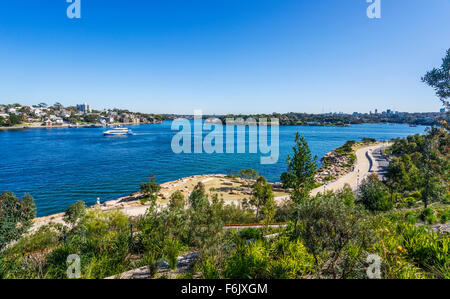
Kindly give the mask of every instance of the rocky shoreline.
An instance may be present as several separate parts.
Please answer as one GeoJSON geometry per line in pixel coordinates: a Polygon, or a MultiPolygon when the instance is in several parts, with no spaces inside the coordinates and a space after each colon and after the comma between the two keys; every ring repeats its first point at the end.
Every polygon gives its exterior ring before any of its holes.
{"type": "Polygon", "coordinates": [[[355,154],[357,149],[361,146],[369,146],[378,144],[381,142],[371,142],[367,143],[359,142],[352,145],[352,149],[350,152],[342,151],[342,147],[336,149],[326,154],[321,160],[323,166],[319,169],[315,175],[315,182],[318,184],[327,184],[335,181],[343,177],[354,170],[356,165],[357,161],[355,154]]]}
{"type": "MultiPolygon", "coordinates": [[[[334,182],[353,171],[357,162],[351,158],[357,150],[354,147],[352,153],[346,153],[340,152],[336,149],[326,154],[322,159],[323,166],[317,172],[315,176],[316,183],[321,184],[334,182]]],[[[207,175],[197,175],[181,178],[177,180],[166,182],[160,185],[161,189],[158,195],[158,206],[162,208],[167,205],[167,201],[172,193],[178,190],[186,197],[197,182],[207,183],[213,180],[227,181],[223,185],[230,185],[244,183],[242,179],[234,177],[232,178],[223,174],[209,174],[207,175]]],[[[143,196],[141,192],[137,192],[115,199],[107,201],[99,205],[95,205],[89,208],[97,208],[103,211],[118,209],[123,211],[130,216],[136,216],[141,214],[148,208],[149,204],[142,204],[141,200],[143,196]]],[[[33,228],[35,229],[43,225],[51,223],[58,223],[65,224],[62,220],[64,213],[59,213],[34,219],[34,223],[33,228]]],[[[272,185],[275,192],[283,192],[281,183],[273,183],[272,185]]],[[[230,188],[230,196],[239,196],[244,197],[249,194],[238,194],[230,188]]],[[[356,148],[363,144],[355,144],[356,148]]],[[[363,145],[368,147],[368,144],[363,145]]]]}
{"type": "Polygon", "coordinates": [[[349,155],[341,153],[334,151],[328,153],[321,159],[323,166],[319,169],[315,175],[315,180],[317,184],[322,184],[334,181],[340,178],[353,171],[356,161],[351,161],[351,157],[349,155]]]}
{"type": "MultiPolygon", "coordinates": [[[[130,216],[135,216],[141,214],[148,208],[150,204],[142,204],[140,200],[144,197],[141,192],[137,192],[115,199],[103,202],[99,205],[95,205],[88,208],[96,208],[102,211],[107,211],[119,209],[123,211],[130,216]]],[[[221,174],[212,174],[210,175],[196,175],[178,179],[178,180],[166,182],[160,185],[161,189],[158,195],[158,199],[157,204],[159,208],[165,207],[167,203],[165,202],[170,196],[174,192],[178,190],[182,192],[186,196],[190,190],[189,188],[182,185],[192,182],[192,186],[198,182],[205,182],[205,183],[214,178],[224,179],[228,176],[221,174]]],[[[57,223],[64,224],[63,218],[64,212],[36,218],[33,221],[33,225],[32,229],[36,229],[44,225],[52,223],[57,223]]]]}

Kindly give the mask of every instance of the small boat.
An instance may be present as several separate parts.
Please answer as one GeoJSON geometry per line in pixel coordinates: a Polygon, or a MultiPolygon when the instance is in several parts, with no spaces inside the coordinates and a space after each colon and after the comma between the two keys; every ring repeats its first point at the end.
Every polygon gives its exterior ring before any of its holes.
{"type": "Polygon", "coordinates": [[[133,135],[133,132],[129,129],[127,128],[117,127],[110,130],[104,132],[104,136],[124,136],[133,135]]]}

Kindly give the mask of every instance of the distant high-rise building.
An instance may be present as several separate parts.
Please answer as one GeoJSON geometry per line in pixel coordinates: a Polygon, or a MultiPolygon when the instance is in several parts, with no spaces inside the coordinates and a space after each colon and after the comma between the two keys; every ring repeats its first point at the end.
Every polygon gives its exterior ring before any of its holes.
{"type": "Polygon", "coordinates": [[[86,114],[91,112],[91,110],[90,105],[89,105],[86,103],[82,104],[77,105],[79,104],[77,104],[76,108],[77,110],[86,114]]]}
{"type": "Polygon", "coordinates": [[[375,114],[378,114],[378,109],[375,109],[375,114]]]}

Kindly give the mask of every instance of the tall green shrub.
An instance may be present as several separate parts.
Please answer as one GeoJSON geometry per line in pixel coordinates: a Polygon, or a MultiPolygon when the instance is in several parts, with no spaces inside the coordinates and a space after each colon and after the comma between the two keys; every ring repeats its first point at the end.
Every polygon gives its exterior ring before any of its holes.
{"type": "Polygon", "coordinates": [[[32,220],[36,217],[36,207],[33,198],[30,194],[25,194],[22,199],[17,198],[14,193],[4,191],[0,196],[0,250],[12,241],[19,239],[23,233],[24,233],[29,229],[32,224],[32,220]]]}

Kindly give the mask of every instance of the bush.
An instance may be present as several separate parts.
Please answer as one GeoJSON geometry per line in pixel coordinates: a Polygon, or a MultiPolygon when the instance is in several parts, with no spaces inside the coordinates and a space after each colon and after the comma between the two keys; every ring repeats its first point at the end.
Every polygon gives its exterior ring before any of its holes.
{"type": "Polygon", "coordinates": [[[299,240],[291,241],[285,237],[281,237],[269,242],[262,240],[257,240],[249,244],[242,243],[238,245],[230,257],[226,259],[224,270],[224,278],[237,279],[291,279],[303,277],[312,273],[314,266],[314,261],[312,255],[308,253],[304,245],[299,240]]]}
{"type": "Polygon", "coordinates": [[[415,191],[411,193],[407,196],[410,197],[411,197],[415,199],[415,201],[418,201],[422,199],[422,195],[420,191],[415,191]]]}
{"type": "Polygon", "coordinates": [[[258,240],[250,245],[242,244],[237,245],[237,249],[231,257],[227,259],[224,271],[225,278],[236,279],[257,279],[268,278],[269,262],[270,259],[269,252],[265,246],[265,241],[258,240]]]}
{"type": "Polygon", "coordinates": [[[293,203],[289,201],[287,202],[283,202],[282,204],[277,207],[274,219],[275,222],[287,222],[293,218],[294,212],[294,205],[292,204],[293,203]]]}
{"type": "Polygon", "coordinates": [[[360,267],[364,259],[363,252],[370,245],[372,234],[370,228],[362,221],[365,217],[365,213],[359,206],[346,204],[342,198],[336,197],[332,192],[325,195],[319,195],[308,201],[303,202],[298,206],[300,225],[299,235],[305,246],[314,257],[317,276],[331,276],[335,278],[346,278],[357,275],[363,270],[360,267]],[[355,247],[360,249],[355,252],[355,247]]]}
{"type": "Polygon", "coordinates": [[[185,199],[182,193],[178,190],[177,191],[170,195],[169,208],[172,209],[184,209],[185,205],[185,199]]]}
{"type": "Polygon", "coordinates": [[[222,211],[221,214],[222,221],[226,224],[249,224],[256,223],[257,221],[256,217],[253,211],[249,209],[243,208],[237,205],[232,204],[230,205],[224,206],[222,211]]]}
{"type": "Polygon", "coordinates": [[[238,235],[240,239],[245,240],[254,240],[261,239],[262,237],[262,232],[260,229],[252,228],[247,228],[239,231],[238,235]]]}
{"type": "Polygon", "coordinates": [[[270,266],[271,278],[276,279],[291,279],[304,277],[313,273],[314,265],[314,258],[307,250],[300,240],[294,241],[289,241],[286,237],[282,237],[275,240],[271,245],[271,250],[276,258],[272,260],[270,266]]]}
{"type": "Polygon", "coordinates": [[[389,193],[387,189],[382,182],[379,181],[376,175],[372,174],[364,180],[359,188],[360,199],[362,203],[368,210],[373,211],[387,211],[392,209],[393,205],[389,198],[389,193]]]}
{"type": "Polygon", "coordinates": [[[430,208],[425,208],[427,209],[423,209],[420,215],[420,219],[423,221],[426,221],[427,218],[432,216],[434,213],[432,209],[430,208]]]}
{"type": "Polygon", "coordinates": [[[377,234],[379,241],[374,245],[373,250],[380,256],[382,261],[383,261],[381,271],[383,279],[412,279],[425,278],[427,273],[417,266],[414,261],[412,261],[405,255],[406,251],[401,233],[397,227],[396,223],[389,220],[382,220],[381,223],[377,223],[376,226],[378,227],[377,234]]]}
{"type": "Polygon", "coordinates": [[[404,237],[403,246],[405,247],[407,256],[417,263],[420,267],[428,270],[432,270],[438,277],[441,275],[448,275],[450,270],[449,247],[449,239],[441,236],[422,227],[418,228],[411,225],[399,225],[399,233],[404,237]]]}
{"type": "Polygon", "coordinates": [[[417,220],[417,216],[412,212],[407,212],[405,216],[405,220],[409,223],[414,225],[415,223],[416,225],[417,220]]]}
{"type": "Polygon", "coordinates": [[[65,212],[63,217],[64,221],[73,225],[86,214],[86,205],[84,201],[78,201],[70,206],[65,212]]]}
{"type": "Polygon", "coordinates": [[[445,196],[443,197],[442,202],[442,203],[446,204],[450,204],[450,192],[447,192],[445,196]]]}
{"type": "Polygon", "coordinates": [[[450,209],[448,209],[446,210],[441,212],[440,215],[440,222],[443,224],[447,223],[450,219],[450,209]]]}
{"type": "Polygon", "coordinates": [[[211,254],[206,254],[201,257],[199,264],[198,262],[199,268],[200,273],[201,272],[203,280],[204,279],[219,279],[220,277],[220,271],[217,264],[218,264],[217,258],[215,255],[211,254]]]}
{"type": "Polygon", "coordinates": [[[375,138],[370,138],[364,137],[363,139],[362,137],[362,142],[365,143],[373,143],[377,141],[375,138]]]}
{"type": "Polygon", "coordinates": [[[164,250],[164,254],[167,259],[169,264],[169,268],[174,271],[177,267],[177,263],[178,264],[177,258],[181,250],[181,245],[178,239],[170,238],[169,238],[165,240],[164,250]]]}
{"type": "Polygon", "coordinates": [[[40,228],[32,234],[19,240],[13,245],[4,250],[0,256],[0,278],[5,279],[9,279],[44,278],[47,265],[46,257],[49,252],[60,244],[62,238],[59,225],[48,225],[40,228]]]}
{"type": "Polygon", "coordinates": [[[161,186],[160,185],[156,183],[156,180],[154,175],[152,175],[149,179],[149,183],[143,183],[140,185],[142,193],[144,194],[144,198],[141,201],[141,203],[145,203],[149,201],[155,202],[157,198],[157,195],[161,188],[161,186]]]}
{"type": "Polygon", "coordinates": [[[349,153],[353,151],[353,147],[356,143],[356,141],[350,140],[349,140],[342,146],[336,149],[337,152],[340,152],[349,153]]]}
{"type": "Polygon", "coordinates": [[[4,191],[0,196],[0,250],[4,248],[7,244],[20,238],[21,235],[27,231],[32,224],[32,220],[36,217],[36,207],[33,198],[30,194],[25,194],[22,199],[17,198],[14,193],[4,191]]]}
{"type": "Polygon", "coordinates": [[[431,215],[426,217],[426,221],[428,224],[432,224],[436,223],[438,219],[436,215],[434,214],[431,215]]]}
{"type": "Polygon", "coordinates": [[[390,279],[394,278],[398,279],[437,278],[448,278],[450,273],[449,244],[449,239],[445,236],[436,233],[423,226],[417,228],[414,224],[406,223],[399,223],[384,219],[378,224],[377,234],[380,238],[374,248],[383,261],[382,270],[383,278],[390,279]]]}
{"type": "Polygon", "coordinates": [[[97,209],[93,209],[88,211],[88,212],[81,222],[81,226],[82,226],[86,235],[90,236],[102,236],[106,234],[111,231],[116,231],[129,232],[129,218],[122,211],[116,210],[105,212],[97,209]]]}

